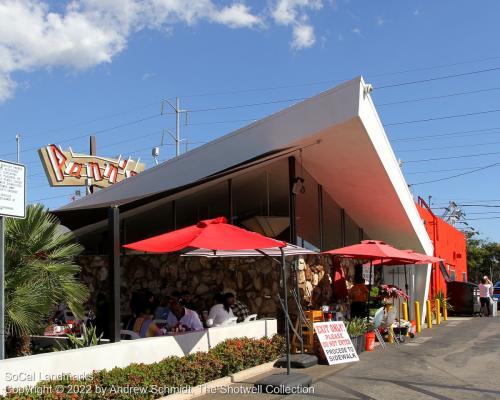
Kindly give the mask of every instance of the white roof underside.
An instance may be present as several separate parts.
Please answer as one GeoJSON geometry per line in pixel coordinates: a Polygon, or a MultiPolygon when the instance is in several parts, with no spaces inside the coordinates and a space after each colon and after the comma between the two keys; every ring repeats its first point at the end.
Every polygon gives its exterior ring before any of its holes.
{"type": "Polygon", "coordinates": [[[63,207],[59,211],[95,208],[113,204],[118,204],[192,184],[209,176],[268,153],[283,151],[288,148],[303,148],[303,165],[323,188],[371,238],[383,240],[401,248],[410,248],[432,254],[432,245],[421,220],[370,96],[363,93],[364,84],[363,79],[359,77],[272,115],[168,161],[128,179],[63,207]]]}

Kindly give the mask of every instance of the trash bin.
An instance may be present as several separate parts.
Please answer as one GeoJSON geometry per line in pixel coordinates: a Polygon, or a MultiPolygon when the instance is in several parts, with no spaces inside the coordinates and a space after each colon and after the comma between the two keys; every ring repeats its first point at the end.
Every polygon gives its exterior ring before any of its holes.
{"type": "Polygon", "coordinates": [[[493,300],[490,304],[491,314],[492,317],[496,317],[498,312],[498,302],[497,300],[493,300]]]}
{"type": "Polygon", "coordinates": [[[447,295],[449,298],[449,304],[454,308],[448,313],[455,315],[473,315],[479,312],[480,308],[479,301],[479,295],[478,286],[469,282],[451,281],[447,283],[447,295]]]}

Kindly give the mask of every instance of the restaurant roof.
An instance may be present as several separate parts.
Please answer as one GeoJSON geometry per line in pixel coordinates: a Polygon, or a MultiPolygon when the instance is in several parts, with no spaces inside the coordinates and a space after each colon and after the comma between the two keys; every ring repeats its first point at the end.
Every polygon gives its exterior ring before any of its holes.
{"type": "Polygon", "coordinates": [[[68,204],[55,212],[70,228],[75,229],[106,218],[105,209],[111,205],[119,205],[125,209],[143,206],[149,202],[244,169],[271,158],[284,157],[301,149],[304,167],[324,189],[370,237],[383,240],[402,248],[410,248],[432,254],[432,245],[417,211],[412,197],[363,79],[358,77],[311,98],[289,107],[170,160],[164,162],[133,177],[68,204]]]}

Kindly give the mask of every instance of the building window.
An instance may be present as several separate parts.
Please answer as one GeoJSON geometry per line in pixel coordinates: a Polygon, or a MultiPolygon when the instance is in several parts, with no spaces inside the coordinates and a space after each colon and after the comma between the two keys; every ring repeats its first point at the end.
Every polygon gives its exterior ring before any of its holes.
{"type": "Polygon", "coordinates": [[[451,281],[455,281],[456,279],[456,272],[453,268],[450,272],[450,277],[451,281]]]}
{"type": "Polygon", "coordinates": [[[303,179],[302,186],[299,187],[296,194],[296,218],[297,244],[315,250],[319,250],[321,245],[319,217],[318,184],[314,178],[301,166],[296,163],[296,176],[303,179]]]}
{"type": "Polygon", "coordinates": [[[245,228],[267,236],[289,241],[289,186],[288,159],[282,159],[255,170],[247,172],[232,178],[233,216],[234,223],[245,228]]]}
{"type": "Polygon", "coordinates": [[[467,282],[467,276],[466,272],[462,272],[462,280],[463,282],[467,282]]]}

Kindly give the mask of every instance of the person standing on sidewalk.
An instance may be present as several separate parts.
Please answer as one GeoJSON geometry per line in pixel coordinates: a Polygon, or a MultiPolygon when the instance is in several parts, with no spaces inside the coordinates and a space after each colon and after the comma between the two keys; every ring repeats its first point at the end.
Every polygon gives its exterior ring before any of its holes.
{"type": "Polygon", "coordinates": [[[490,306],[492,289],[493,285],[490,279],[486,276],[485,276],[481,279],[481,283],[479,285],[481,308],[481,309],[486,308],[488,318],[491,314],[491,311],[490,306]]]}

